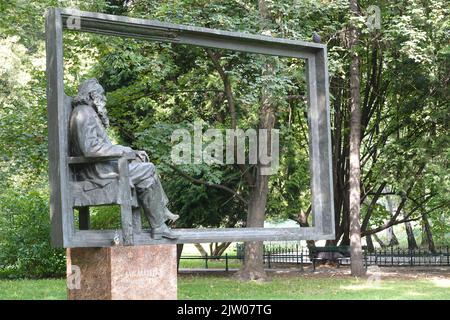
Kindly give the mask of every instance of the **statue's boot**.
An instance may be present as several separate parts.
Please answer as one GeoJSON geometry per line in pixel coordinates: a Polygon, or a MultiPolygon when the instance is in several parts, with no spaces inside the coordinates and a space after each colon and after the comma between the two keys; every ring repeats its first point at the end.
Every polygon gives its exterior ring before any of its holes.
{"type": "Polygon", "coordinates": [[[153,184],[151,187],[146,189],[139,192],[139,198],[145,214],[151,226],[151,235],[153,239],[158,240],[163,238],[173,239],[177,239],[177,237],[165,223],[166,217],[166,208],[163,191],[159,184],[153,184]]]}
{"type": "Polygon", "coordinates": [[[168,210],[166,206],[165,214],[166,220],[170,220],[172,223],[179,219],[179,215],[177,214],[172,213],[169,209],[168,210]]]}
{"type": "Polygon", "coordinates": [[[155,175],[154,179],[155,179],[154,185],[153,188],[160,190],[161,194],[161,198],[163,203],[164,203],[165,209],[165,217],[164,221],[170,220],[172,223],[179,219],[179,215],[173,213],[167,208],[168,200],[168,199],[164,191],[160,180],[158,175],[155,175]]]}

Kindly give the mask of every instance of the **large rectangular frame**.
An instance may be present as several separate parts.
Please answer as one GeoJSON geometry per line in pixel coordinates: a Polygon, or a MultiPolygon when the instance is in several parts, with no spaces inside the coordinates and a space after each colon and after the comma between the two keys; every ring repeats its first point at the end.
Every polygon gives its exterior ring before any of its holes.
{"type": "Polygon", "coordinates": [[[212,242],[300,240],[322,240],[335,239],[330,120],[328,71],[327,64],[327,47],[321,44],[256,35],[165,23],[156,21],[67,9],[52,8],[47,11],[46,22],[47,88],[48,130],[49,134],[49,168],[52,232],[52,242],[53,246],[74,247],[94,247],[111,246],[115,233],[121,230],[75,230],[72,206],[70,205],[69,174],[67,160],[67,130],[61,123],[65,121],[64,101],[67,97],[64,92],[63,69],[63,29],[69,29],[76,31],[183,44],[261,54],[305,59],[308,84],[310,159],[313,227],[291,228],[219,228],[197,229],[173,229],[179,238],[175,240],[153,240],[146,230],[134,235],[135,244],[191,243],[212,242]]]}

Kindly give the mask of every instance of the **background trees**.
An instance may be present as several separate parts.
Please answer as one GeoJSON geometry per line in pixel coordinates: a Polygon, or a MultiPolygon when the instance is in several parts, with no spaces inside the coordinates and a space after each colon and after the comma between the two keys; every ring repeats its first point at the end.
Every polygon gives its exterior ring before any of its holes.
{"type": "MultiPolygon", "coordinates": [[[[253,225],[251,211],[267,219],[291,219],[304,226],[311,222],[306,102],[303,63],[294,59],[269,59],[255,55],[133,40],[67,33],[65,39],[66,93],[73,95],[79,82],[86,77],[96,76],[106,88],[112,126],[111,133],[117,141],[148,150],[153,162],[157,163],[173,208],[181,217],[176,226],[199,227],[253,225]],[[183,165],[174,167],[170,162],[170,136],[174,128],[190,128],[193,121],[202,119],[204,127],[229,128],[236,126],[244,129],[272,126],[280,130],[280,167],[278,174],[259,184],[268,198],[256,197],[258,166],[183,165]],[[270,104],[263,98],[269,94],[270,104]]],[[[329,1],[214,1],[188,0],[160,2],[151,0],[113,1],[79,1],[80,9],[251,33],[269,32],[275,36],[311,41],[312,31],[317,31],[328,46],[332,116],[333,161],[337,240],[329,244],[350,244],[350,224],[350,67],[353,52],[360,59],[361,133],[360,223],[362,236],[370,247],[372,236],[395,225],[406,225],[410,248],[421,244],[420,237],[428,248],[448,242],[449,210],[448,139],[449,26],[448,9],[444,1],[357,1],[359,15],[351,20],[347,0],[329,1]],[[381,8],[381,28],[372,30],[367,27],[367,8],[373,4],[381,8]],[[348,49],[352,24],[361,31],[353,50],[348,49]]],[[[10,224],[13,216],[29,220],[29,200],[37,199],[33,210],[46,211],[40,202],[47,197],[47,136],[45,88],[44,13],[47,6],[72,6],[64,1],[40,0],[31,3],[20,1],[1,1],[0,76],[0,183],[2,202],[0,213],[0,252],[9,252],[10,257],[18,256],[14,243],[8,240],[12,231],[24,235],[30,232],[25,227],[13,228],[10,224]]],[[[1,256],[0,269],[20,261],[1,256]]],[[[42,238],[36,237],[36,243],[48,243],[48,232],[38,228],[42,238]]],[[[108,214],[98,211],[97,224],[105,226],[108,214]]],[[[246,261],[261,262],[256,257],[246,261]]],[[[40,221],[45,224],[45,213],[40,221]]]]}

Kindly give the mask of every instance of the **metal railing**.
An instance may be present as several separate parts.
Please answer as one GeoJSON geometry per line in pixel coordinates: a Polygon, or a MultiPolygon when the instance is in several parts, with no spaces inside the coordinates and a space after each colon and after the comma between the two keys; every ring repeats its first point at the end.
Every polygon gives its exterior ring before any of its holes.
{"type": "Polygon", "coordinates": [[[390,248],[378,249],[371,252],[365,250],[364,253],[365,260],[367,265],[388,266],[450,266],[450,257],[449,246],[443,248],[439,248],[432,252],[422,249],[413,250],[397,248],[390,248]]]}
{"type": "Polygon", "coordinates": [[[207,255],[197,256],[181,256],[180,260],[201,260],[205,261],[203,263],[204,269],[210,269],[208,261],[212,261],[216,262],[219,261],[223,261],[224,265],[225,271],[229,271],[229,264],[230,260],[236,260],[243,261],[242,257],[235,255],[229,255],[227,254],[219,256],[210,255],[206,254],[207,255]]]}
{"type": "MultiPolygon", "coordinates": [[[[373,251],[364,250],[364,260],[366,266],[374,265],[387,267],[400,266],[450,266],[450,247],[439,247],[433,252],[422,249],[413,250],[397,248],[389,248],[377,249],[373,251]]],[[[303,267],[312,263],[311,257],[308,248],[296,245],[289,247],[273,246],[264,248],[263,261],[267,268],[271,269],[275,267],[279,268],[286,267],[286,265],[294,265],[303,270],[303,267]]],[[[244,259],[243,250],[238,249],[237,254],[233,255],[226,254],[219,256],[204,255],[200,256],[181,256],[180,260],[203,260],[202,265],[204,269],[212,269],[210,265],[211,261],[223,263],[223,267],[225,271],[230,271],[230,261],[237,260],[242,263],[244,259]]],[[[341,261],[341,265],[350,264],[350,259],[341,261]]]]}

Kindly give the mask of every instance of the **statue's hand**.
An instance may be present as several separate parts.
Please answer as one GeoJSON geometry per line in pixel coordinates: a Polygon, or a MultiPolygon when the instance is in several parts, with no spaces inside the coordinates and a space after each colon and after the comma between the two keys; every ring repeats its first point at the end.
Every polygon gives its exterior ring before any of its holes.
{"type": "Polygon", "coordinates": [[[126,146],[122,146],[123,149],[122,150],[123,154],[131,153],[134,152],[132,148],[126,146]]]}
{"type": "Polygon", "coordinates": [[[138,158],[143,162],[149,162],[149,158],[146,152],[141,150],[136,150],[135,153],[138,158]]]}

